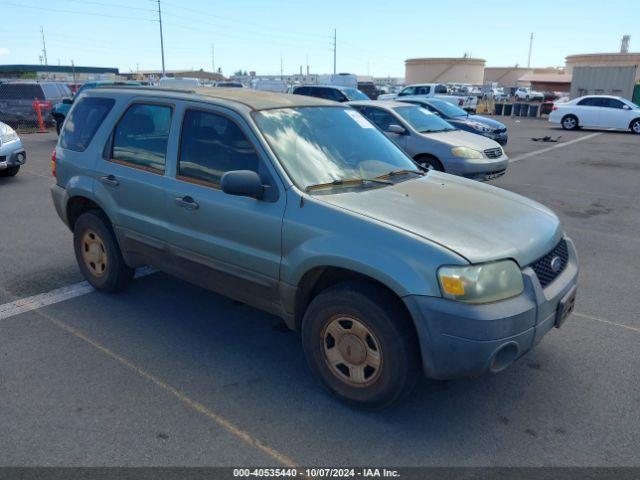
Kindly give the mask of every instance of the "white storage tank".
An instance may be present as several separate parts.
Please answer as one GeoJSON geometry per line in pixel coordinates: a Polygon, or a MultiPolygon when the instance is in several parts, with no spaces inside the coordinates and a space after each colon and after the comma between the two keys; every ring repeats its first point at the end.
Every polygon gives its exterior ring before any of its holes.
{"type": "Polygon", "coordinates": [[[407,59],[405,62],[405,84],[424,83],[457,83],[482,84],[484,79],[484,69],[486,62],[484,59],[465,57],[459,58],[419,58],[407,59]]]}

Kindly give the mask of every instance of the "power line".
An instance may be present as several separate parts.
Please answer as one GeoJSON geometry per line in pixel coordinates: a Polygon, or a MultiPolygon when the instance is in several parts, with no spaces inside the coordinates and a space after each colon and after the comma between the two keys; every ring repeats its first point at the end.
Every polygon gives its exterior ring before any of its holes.
{"type": "Polygon", "coordinates": [[[69,14],[90,16],[99,17],[115,18],[120,19],[140,21],[148,21],[155,22],[156,20],[152,19],[137,17],[114,15],[101,13],[83,12],[45,7],[31,5],[19,4],[7,2],[0,2],[0,5],[31,9],[42,11],[47,11],[59,13],[65,13],[69,14]]]}

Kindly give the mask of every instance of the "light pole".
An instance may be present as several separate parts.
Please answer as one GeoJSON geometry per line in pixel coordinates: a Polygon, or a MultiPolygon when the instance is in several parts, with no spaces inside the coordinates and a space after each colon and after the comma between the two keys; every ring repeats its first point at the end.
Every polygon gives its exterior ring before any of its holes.
{"type": "Polygon", "coordinates": [[[158,8],[159,25],[160,33],[161,52],[162,60],[162,77],[165,77],[165,58],[164,54],[163,33],[162,23],[161,8],[161,4],[160,0],[157,0],[158,8]]]}

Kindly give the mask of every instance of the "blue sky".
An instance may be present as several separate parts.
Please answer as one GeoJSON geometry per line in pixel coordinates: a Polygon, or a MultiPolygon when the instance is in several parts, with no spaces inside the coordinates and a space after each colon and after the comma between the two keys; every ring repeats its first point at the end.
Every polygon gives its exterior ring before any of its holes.
{"type": "MultiPolygon", "coordinates": [[[[538,67],[563,65],[566,54],[618,51],[622,34],[631,34],[631,51],[640,51],[640,0],[540,0],[529,2],[494,0],[397,0],[393,1],[335,0],[312,1],[296,0],[248,0],[232,1],[162,0],[167,69],[211,68],[211,44],[215,44],[215,64],[227,75],[238,69],[255,70],[260,74],[279,74],[281,57],[285,73],[297,72],[308,61],[313,73],[330,73],[333,67],[332,38],[334,27],[338,35],[338,71],[381,76],[403,76],[405,58],[428,56],[461,56],[465,53],[486,59],[488,66],[526,65],[530,31],[535,34],[532,65],[538,67]]],[[[49,64],[68,64],[117,67],[123,71],[161,68],[156,0],[0,0],[0,64],[38,63],[41,50],[40,26],[44,27],[49,64]]]]}

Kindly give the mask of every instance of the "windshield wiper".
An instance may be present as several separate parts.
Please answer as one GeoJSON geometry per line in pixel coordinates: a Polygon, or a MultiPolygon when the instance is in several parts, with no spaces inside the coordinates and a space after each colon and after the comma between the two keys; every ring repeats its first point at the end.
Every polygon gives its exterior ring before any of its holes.
{"type": "Polygon", "coordinates": [[[417,170],[411,170],[403,169],[401,170],[393,170],[385,174],[375,177],[378,179],[386,178],[399,175],[410,174],[416,174],[422,176],[426,175],[425,174],[424,172],[417,170]]]}
{"type": "Polygon", "coordinates": [[[369,182],[389,185],[393,185],[393,182],[379,178],[356,178],[352,179],[337,179],[330,182],[311,185],[307,186],[305,189],[306,192],[317,189],[338,186],[360,184],[370,183],[369,182]]]}

